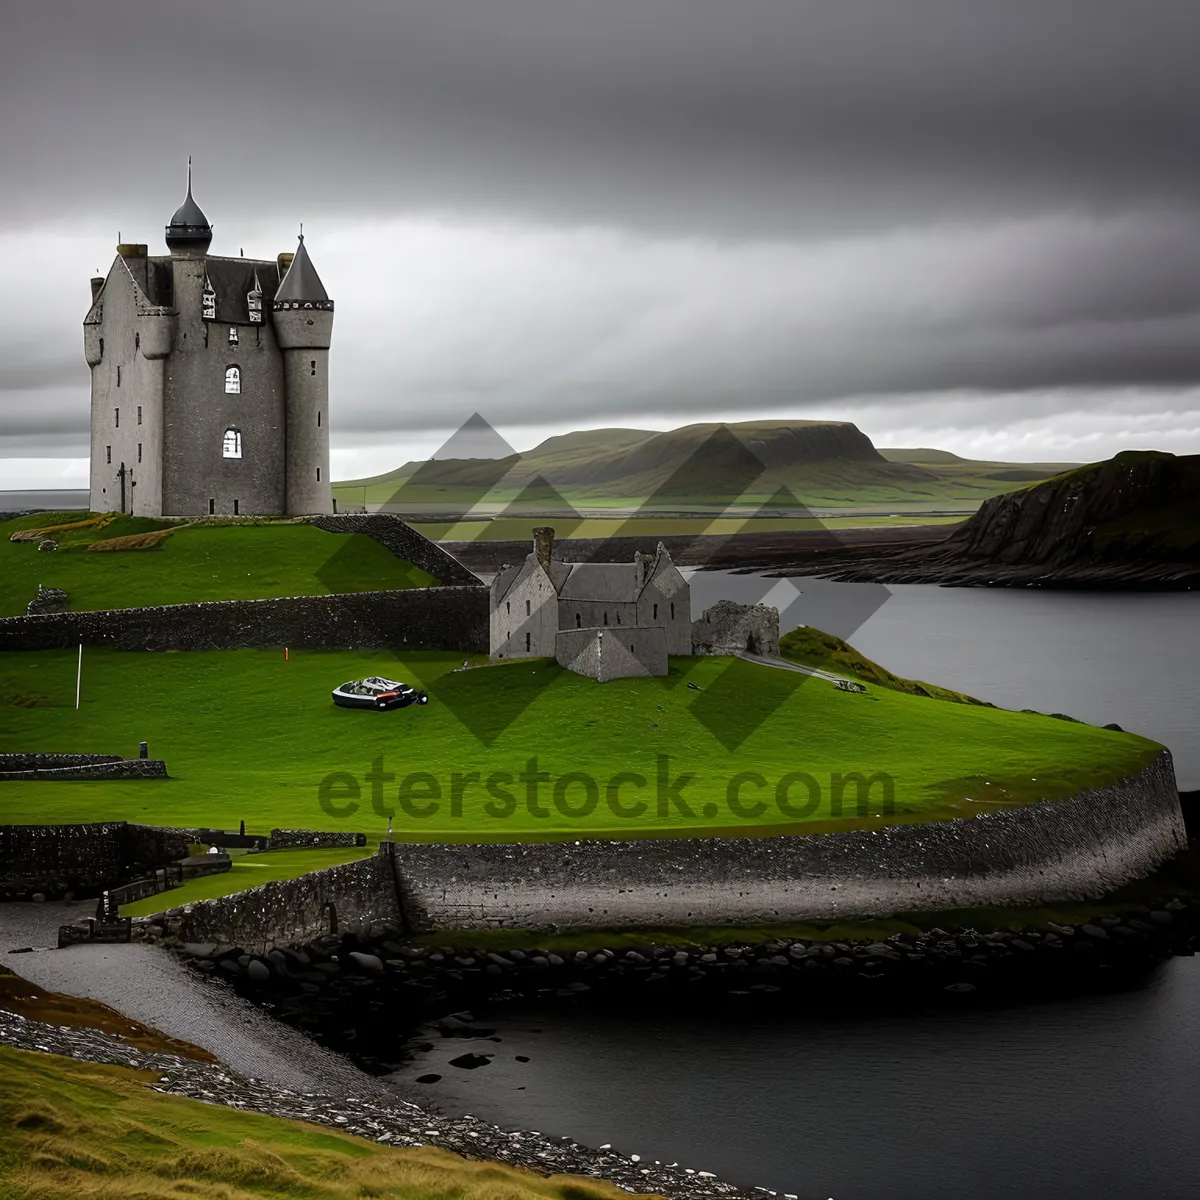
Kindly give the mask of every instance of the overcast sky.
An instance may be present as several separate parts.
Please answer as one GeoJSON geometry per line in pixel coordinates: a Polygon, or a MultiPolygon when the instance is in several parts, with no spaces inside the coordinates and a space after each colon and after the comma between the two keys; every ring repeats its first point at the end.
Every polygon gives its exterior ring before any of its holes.
{"type": "Polygon", "coordinates": [[[109,268],[118,234],[164,253],[162,227],[182,198],[187,154],[195,156],[196,197],[216,229],[212,253],[270,257],[293,246],[298,223],[337,308],[331,366],[334,467],[338,477],[375,472],[428,452],[475,410],[520,449],[563,429],[614,425],[661,429],[695,420],[825,416],[854,420],[880,445],[933,445],[988,458],[1086,460],[1136,446],[1200,453],[1200,4],[1193,0],[531,0],[194,0],[5,0],[0,26],[0,488],[86,483],[88,380],[80,328],[92,273],[109,268]]]}

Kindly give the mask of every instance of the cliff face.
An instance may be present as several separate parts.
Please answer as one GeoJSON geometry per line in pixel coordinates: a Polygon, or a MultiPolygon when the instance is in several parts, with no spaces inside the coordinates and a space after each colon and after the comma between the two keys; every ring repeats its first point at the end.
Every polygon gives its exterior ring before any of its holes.
{"type": "Polygon", "coordinates": [[[991,498],[938,550],[938,557],[950,556],[1006,564],[1065,564],[1091,560],[1111,561],[1139,557],[1181,561],[1195,560],[1200,546],[1200,456],[1178,457],[1154,453],[1123,453],[1111,460],[1066,473],[1028,489],[991,498]]]}

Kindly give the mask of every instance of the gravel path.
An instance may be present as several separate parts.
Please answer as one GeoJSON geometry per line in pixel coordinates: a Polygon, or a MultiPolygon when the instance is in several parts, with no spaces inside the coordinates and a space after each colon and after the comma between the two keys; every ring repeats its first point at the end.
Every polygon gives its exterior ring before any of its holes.
{"type": "Polygon", "coordinates": [[[4,965],[47,990],[102,1001],[135,1020],[207,1050],[234,1070],[278,1087],[304,1091],[398,1099],[403,1095],[396,1086],[366,1075],[341,1056],[317,1044],[245,1001],[219,980],[199,977],[165,950],[150,944],[81,945],[55,950],[58,926],[92,913],[95,903],[65,904],[0,904],[0,951],[4,965]],[[32,953],[9,954],[12,949],[34,946],[32,953]]]}

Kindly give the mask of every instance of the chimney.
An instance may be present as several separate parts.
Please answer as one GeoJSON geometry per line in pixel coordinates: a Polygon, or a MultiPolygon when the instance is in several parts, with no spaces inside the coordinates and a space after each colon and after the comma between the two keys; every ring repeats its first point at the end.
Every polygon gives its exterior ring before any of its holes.
{"type": "Polygon", "coordinates": [[[553,555],[554,533],[554,527],[534,527],[533,532],[533,546],[539,562],[543,568],[548,571],[550,562],[553,555]]]}
{"type": "Polygon", "coordinates": [[[285,252],[277,255],[277,268],[279,277],[281,282],[291,265],[294,255],[292,252],[285,252]]]}
{"type": "Polygon", "coordinates": [[[104,276],[98,276],[91,279],[91,292],[93,305],[95,303],[105,282],[104,276]]]}

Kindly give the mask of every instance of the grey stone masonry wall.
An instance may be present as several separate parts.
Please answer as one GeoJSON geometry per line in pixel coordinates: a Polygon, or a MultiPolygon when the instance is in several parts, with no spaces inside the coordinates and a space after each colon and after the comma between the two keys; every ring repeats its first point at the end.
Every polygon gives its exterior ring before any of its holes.
{"type": "Polygon", "coordinates": [[[481,928],[510,928],[534,930],[752,924],[875,917],[904,912],[1093,898],[1146,874],[1187,845],[1170,754],[1166,751],[1151,765],[1128,779],[1056,802],[1045,802],[964,819],[852,832],[760,838],[597,841],[503,845],[397,845],[397,865],[410,927],[420,931],[481,928]]]}
{"type": "Polygon", "coordinates": [[[0,825],[0,899],[22,898],[39,892],[49,896],[61,896],[65,891],[96,893],[188,855],[188,831],[111,822],[70,825],[0,825]]]}
{"type": "Polygon", "coordinates": [[[0,651],[70,648],[82,643],[126,650],[191,650],[290,647],[357,649],[428,649],[486,653],[488,648],[488,592],[479,585],[256,600],[221,601],[154,607],[0,618],[0,651]]]}
{"type": "MultiPolygon", "coordinates": [[[[106,780],[140,778],[168,778],[165,762],[151,759],[123,759],[106,756],[86,756],[106,760],[64,765],[52,765],[37,762],[23,767],[18,767],[5,762],[10,756],[4,755],[0,757],[0,781],[106,780]]],[[[26,761],[39,759],[38,755],[15,755],[11,758],[26,761]]],[[[53,755],[45,757],[56,759],[74,757],[67,755],[53,755]]]]}
{"type": "Polygon", "coordinates": [[[313,517],[310,523],[329,533],[362,533],[379,542],[399,558],[408,561],[437,579],[442,586],[483,586],[482,580],[436,543],[413,529],[399,517],[391,514],[377,513],[313,517]]]}
{"type": "Polygon", "coordinates": [[[185,943],[233,943],[248,951],[264,953],[277,945],[294,945],[330,932],[333,913],[340,932],[367,930],[375,921],[402,922],[392,860],[385,844],[376,855],[212,900],[199,901],[146,918],[185,943]]]}
{"type": "Polygon", "coordinates": [[[366,845],[366,834],[359,832],[301,830],[292,829],[285,830],[276,828],[271,831],[268,849],[273,850],[300,848],[347,848],[362,847],[366,845]]]}

